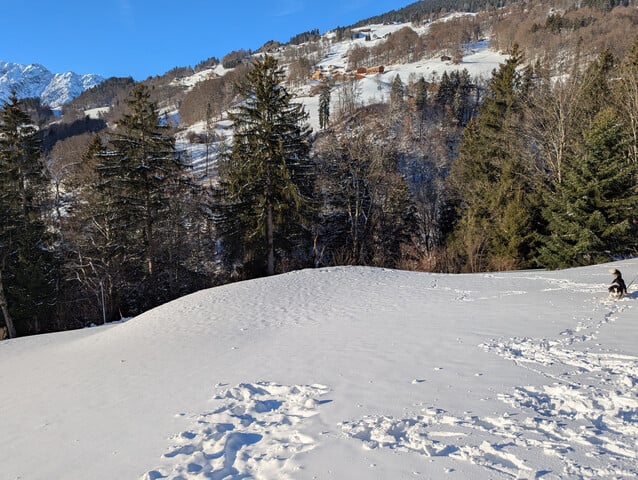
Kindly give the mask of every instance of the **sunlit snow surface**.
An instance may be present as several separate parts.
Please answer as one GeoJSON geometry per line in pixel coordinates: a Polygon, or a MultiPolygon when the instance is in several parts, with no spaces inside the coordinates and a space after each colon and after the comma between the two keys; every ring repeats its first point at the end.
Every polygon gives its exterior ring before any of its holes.
{"type": "MultiPolygon", "coordinates": [[[[351,267],[323,268],[233,284],[195,293],[120,324],[77,331],[0,342],[0,462],[3,478],[14,479],[347,479],[536,479],[638,478],[638,321],[634,304],[638,298],[632,284],[629,296],[616,302],[607,298],[610,264],[560,271],[534,271],[463,275],[446,275],[351,267]]],[[[638,273],[638,259],[614,263],[629,283],[638,273]]]]}

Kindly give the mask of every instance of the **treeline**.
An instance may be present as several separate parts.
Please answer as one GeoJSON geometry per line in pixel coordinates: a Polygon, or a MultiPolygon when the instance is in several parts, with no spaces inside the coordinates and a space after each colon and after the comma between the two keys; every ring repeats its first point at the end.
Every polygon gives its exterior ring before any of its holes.
{"type": "Polygon", "coordinates": [[[0,304],[4,326],[9,337],[80,327],[135,314],[169,300],[212,284],[214,255],[209,216],[202,214],[205,203],[201,188],[193,183],[188,170],[189,161],[175,148],[174,131],[160,118],[147,86],[136,85],[126,100],[127,112],[117,121],[117,127],[97,135],[71,138],[79,143],[64,150],[61,142],[54,147],[55,160],[41,155],[40,136],[14,95],[0,112],[0,226],[0,304]]]}
{"type": "MultiPolygon", "coordinates": [[[[472,272],[527,268],[561,268],[603,262],[638,254],[638,97],[638,38],[621,60],[606,50],[590,63],[575,66],[569,77],[554,77],[552,65],[539,62],[527,66],[520,50],[514,46],[508,59],[485,84],[463,72],[443,73],[438,84],[428,84],[422,78],[403,86],[398,76],[393,83],[385,122],[389,125],[381,138],[393,139],[400,174],[405,179],[417,228],[411,231],[410,240],[401,245],[397,264],[376,262],[374,255],[352,262],[449,272],[472,272]]],[[[382,131],[378,121],[372,130],[382,131]]],[[[402,216],[393,221],[403,225],[402,216]]]]}
{"type": "Polygon", "coordinates": [[[128,93],[135,82],[131,77],[111,77],[103,82],[85,91],[63,107],[63,113],[66,118],[70,118],[79,119],[84,117],[84,112],[87,110],[108,105],[113,105],[118,97],[124,92],[128,93]]]}
{"type": "Polygon", "coordinates": [[[458,156],[453,163],[449,179],[455,211],[455,226],[446,243],[446,256],[452,270],[477,271],[536,267],[559,268],[596,263],[636,254],[638,250],[637,127],[638,45],[637,40],[622,61],[607,51],[586,66],[583,72],[575,70],[568,79],[556,79],[540,64],[524,68],[522,54],[515,47],[510,58],[493,76],[488,85],[487,94],[478,116],[464,129],[458,156]]]}
{"type": "Polygon", "coordinates": [[[362,107],[355,82],[322,87],[319,105],[322,129],[313,135],[307,125],[307,114],[286,88],[284,69],[268,54],[250,64],[233,95],[238,100],[230,111],[233,137],[219,152],[215,182],[205,186],[193,180],[186,155],[175,147],[174,128],[160,117],[149,86],[136,84],[124,102],[124,112],[115,124],[98,135],[87,134],[62,141],[47,157],[41,155],[41,136],[15,96],[0,110],[0,310],[9,337],[73,328],[134,315],[195,290],[232,281],[322,265],[365,265],[447,272],[470,272],[537,267],[558,268],[595,263],[638,253],[638,39],[622,59],[606,52],[565,77],[555,78],[550,67],[539,62],[528,66],[517,47],[486,83],[464,72],[444,73],[435,83],[413,75],[407,82],[395,76],[388,102],[362,107]]]}
{"type": "Polygon", "coordinates": [[[518,0],[430,0],[426,1],[418,1],[397,10],[392,10],[389,12],[362,20],[347,28],[356,28],[372,24],[411,23],[422,23],[452,12],[459,12],[474,13],[482,11],[489,11],[502,8],[506,6],[518,3],[518,0]]]}
{"type": "MultiPolygon", "coordinates": [[[[425,1],[421,0],[408,5],[400,9],[391,11],[380,15],[364,19],[348,27],[342,27],[347,30],[372,24],[397,23],[413,23],[418,24],[432,20],[444,15],[454,12],[476,13],[481,12],[495,12],[503,16],[506,8],[523,10],[529,8],[532,2],[516,0],[431,0],[425,1]]],[[[561,0],[551,3],[552,8],[569,10],[579,8],[583,6],[592,8],[602,12],[610,12],[616,7],[626,7],[635,6],[635,0],[588,0],[581,2],[575,2],[571,0],[561,0]]]]}

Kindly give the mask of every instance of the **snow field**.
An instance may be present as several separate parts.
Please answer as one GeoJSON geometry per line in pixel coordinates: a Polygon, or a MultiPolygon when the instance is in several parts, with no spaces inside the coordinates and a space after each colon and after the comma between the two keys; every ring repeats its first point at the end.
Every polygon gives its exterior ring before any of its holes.
{"type": "MultiPolygon", "coordinates": [[[[6,479],[140,478],[145,479],[346,479],[626,479],[638,477],[638,355],[633,286],[628,297],[617,302],[607,299],[608,265],[550,272],[538,271],[466,275],[444,275],[353,267],[321,268],[233,284],[198,292],[116,325],[0,342],[0,403],[4,419],[0,424],[0,462],[6,479]]],[[[638,273],[638,259],[614,263],[630,279],[638,273]]]]}

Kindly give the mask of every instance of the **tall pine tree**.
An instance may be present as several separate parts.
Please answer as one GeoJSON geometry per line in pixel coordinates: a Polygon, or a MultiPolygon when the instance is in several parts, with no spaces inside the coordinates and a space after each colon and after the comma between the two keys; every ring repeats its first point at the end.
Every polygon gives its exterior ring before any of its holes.
{"type": "Polygon", "coordinates": [[[547,222],[548,235],[544,240],[539,257],[539,263],[548,268],[559,268],[597,263],[611,260],[614,255],[635,255],[638,244],[636,240],[636,219],[638,215],[638,190],[636,184],[637,165],[630,160],[627,138],[618,114],[613,108],[608,107],[601,110],[594,118],[589,129],[585,131],[583,151],[581,155],[574,158],[565,166],[563,180],[553,191],[547,194],[546,207],[543,214],[547,222]]]}
{"type": "Polygon", "coordinates": [[[515,45],[508,58],[493,75],[488,85],[487,95],[477,118],[472,120],[464,132],[459,149],[459,155],[452,167],[451,180],[457,193],[459,219],[454,234],[454,244],[463,269],[473,271],[524,267],[530,260],[534,203],[529,182],[529,167],[524,163],[518,130],[521,116],[521,107],[525,97],[526,87],[523,75],[519,68],[522,64],[522,55],[515,45]]]}
{"type": "Polygon", "coordinates": [[[284,72],[273,57],[267,55],[255,62],[244,83],[237,87],[243,101],[231,115],[233,134],[232,144],[221,160],[219,165],[221,203],[217,222],[222,241],[224,255],[232,262],[238,262],[254,274],[264,273],[271,275],[275,273],[277,264],[291,256],[297,248],[302,247],[308,234],[308,215],[313,186],[312,168],[308,159],[310,130],[307,124],[307,115],[302,105],[293,103],[291,95],[283,86],[284,72]]]}
{"type": "Polygon", "coordinates": [[[97,188],[100,200],[93,224],[97,226],[105,248],[103,253],[111,262],[116,261],[124,271],[118,275],[123,283],[117,286],[120,296],[126,297],[121,308],[135,312],[175,297],[175,279],[180,266],[175,264],[175,258],[184,252],[176,249],[175,240],[185,243],[184,229],[188,221],[185,214],[188,210],[180,202],[188,202],[190,192],[186,174],[187,166],[175,148],[175,141],[167,124],[160,118],[156,104],[150,100],[150,92],[142,85],[136,85],[126,102],[129,112],[122,116],[106,147],[96,153],[99,157],[97,188]]]}
{"type": "Polygon", "coordinates": [[[54,283],[54,264],[48,243],[49,236],[45,219],[49,201],[49,184],[45,166],[40,154],[36,128],[32,125],[29,117],[22,109],[14,92],[0,112],[0,310],[10,338],[19,334],[36,333],[44,330],[48,318],[52,317],[51,310],[55,300],[54,283]]]}

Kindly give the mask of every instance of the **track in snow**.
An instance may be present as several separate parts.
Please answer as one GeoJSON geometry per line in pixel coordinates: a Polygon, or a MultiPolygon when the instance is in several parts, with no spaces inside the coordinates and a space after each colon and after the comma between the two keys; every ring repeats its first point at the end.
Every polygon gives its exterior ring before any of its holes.
{"type": "Polygon", "coordinates": [[[290,478],[297,467],[293,459],[297,454],[312,450],[315,445],[314,439],[302,432],[303,422],[319,413],[319,406],[327,401],[318,399],[329,391],[326,386],[318,385],[302,385],[288,386],[267,382],[241,384],[232,388],[220,388],[213,400],[221,405],[212,412],[193,416],[193,428],[180,433],[173,439],[174,443],[163,456],[161,467],[146,473],[141,479],[148,480],[166,479],[181,480],[204,478],[213,480],[251,478],[290,478]]]}
{"type": "MultiPolygon", "coordinates": [[[[616,320],[616,314],[630,307],[631,297],[622,302],[595,301],[592,318],[579,321],[575,327],[561,332],[557,340],[525,338],[494,339],[479,346],[486,350],[538,374],[546,380],[541,386],[520,386],[508,393],[501,393],[497,396],[510,410],[502,416],[484,417],[454,414],[437,407],[424,408],[420,416],[398,419],[386,416],[368,416],[341,424],[342,431],[346,436],[362,441],[365,449],[389,448],[430,457],[444,457],[474,464],[501,478],[530,479],[603,479],[638,478],[638,357],[590,350],[599,329],[616,320]]],[[[553,286],[560,288],[579,287],[571,282],[561,283],[553,286]]],[[[465,297],[456,300],[468,301],[465,297]]]]}

